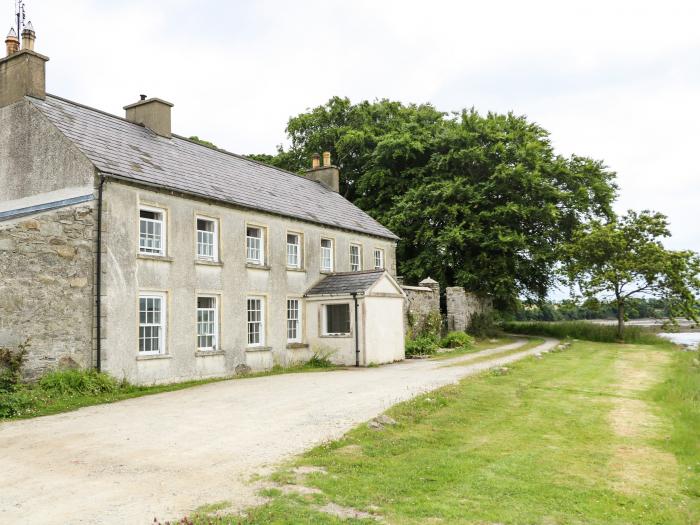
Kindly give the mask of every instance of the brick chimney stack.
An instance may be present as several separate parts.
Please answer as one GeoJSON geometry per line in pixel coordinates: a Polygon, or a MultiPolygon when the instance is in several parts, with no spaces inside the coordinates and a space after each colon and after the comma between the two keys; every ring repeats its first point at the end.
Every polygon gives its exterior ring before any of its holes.
{"type": "Polygon", "coordinates": [[[340,172],[337,166],[332,165],[330,151],[323,152],[323,166],[320,165],[320,156],[317,154],[312,155],[312,168],[306,172],[306,176],[311,179],[322,184],[333,191],[339,192],[339,182],[340,172]]]}

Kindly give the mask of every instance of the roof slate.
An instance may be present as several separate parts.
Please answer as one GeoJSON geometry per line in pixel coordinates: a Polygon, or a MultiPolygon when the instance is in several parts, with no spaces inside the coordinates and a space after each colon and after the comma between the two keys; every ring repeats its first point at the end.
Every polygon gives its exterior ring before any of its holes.
{"type": "Polygon", "coordinates": [[[339,273],[329,275],[311,288],[306,292],[305,296],[334,295],[346,295],[354,293],[361,293],[365,292],[384,274],[384,270],[372,270],[368,271],[339,273]]]}
{"type": "Polygon", "coordinates": [[[314,181],[292,173],[256,162],[231,153],[206,147],[175,135],[170,139],[158,136],[148,129],[115,116],[48,94],[45,100],[27,97],[48,119],[78,147],[101,172],[143,183],[267,212],[395,240],[397,236],[339,194],[314,181]]]}

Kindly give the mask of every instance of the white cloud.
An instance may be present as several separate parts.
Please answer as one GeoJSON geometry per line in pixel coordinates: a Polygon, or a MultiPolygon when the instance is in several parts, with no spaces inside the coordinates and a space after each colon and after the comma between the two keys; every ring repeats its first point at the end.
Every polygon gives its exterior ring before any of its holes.
{"type": "MultiPolygon", "coordinates": [[[[150,2],[79,0],[70,3],[33,0],[28,11],[38,33],[37,50],[50,56],[47,82],[50,92],[118,114],[141,93],[174,101],[174,129],[184,135],[196,134],[239,153],[270,152],[285,138],[283,130],[288,117],[340,94],[355,100],[387,97],[408,102],[431,102],[444,111],[474,106],[480,111],[497,110],[525,114],[551,131],[554,144],[563,154],[575,153],[603,159],[618,173],[621,190],[619,208],[652,208],[670,215],[674,237],[669,246],[700,250],[700,235],[694,226],[699,169],[694,157],[700,111],[696,96],[700,88],[700,3],[692,1],[594,1],[581,2],[501,0],[492,2],[377,0],[218,1],[154,0],[150,2]]],[[[14,2],[7,0],[9,19],[14,2]]]]}

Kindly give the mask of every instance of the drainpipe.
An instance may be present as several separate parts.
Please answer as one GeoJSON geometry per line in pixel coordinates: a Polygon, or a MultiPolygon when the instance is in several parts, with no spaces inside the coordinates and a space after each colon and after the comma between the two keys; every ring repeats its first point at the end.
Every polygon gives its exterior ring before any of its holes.
{"type": "Polygon", "coordinates": [[[357,293],[353,291],[352,296],[354,301],[355,313],[355,344],[356,362],[355,366],[358,367],[360,366],[360,360],[359,337],[358,310],[359,306],[357,298],[357,293]]]}
{"type": "Polygon", "coordinates": [[[96,257],[96,275],[95,279],[96,297],[96,368],[99,373],[101,370],[101,330],[102,326],[101,311],[101,295],[102,273],[102,221],[103,199],[103,189],[105,181],[105,177],[101,173],[98,191],[97,216],[96,257]]]}

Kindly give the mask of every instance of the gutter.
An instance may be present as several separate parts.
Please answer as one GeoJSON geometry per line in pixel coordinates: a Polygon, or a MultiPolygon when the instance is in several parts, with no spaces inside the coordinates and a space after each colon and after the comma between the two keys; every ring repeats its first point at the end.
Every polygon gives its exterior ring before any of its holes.
{"type": "Polygon", "coordinates": [[[357,297],[357,292],[353,292],[352,295],[354,301],[355,313],[355,344],[356,362],[355,366],[358,367],[360,366],[360,360],[359,337],[358,309],[359,307],[357,297]]]}
{"type": "Polygon", "coordinates": [[[105,180],[105,176],[100,173],[100,182],[98,188],[97,217],[96,256],[96,268],[95,287],[96,297],[95,301],[96,313],[96,370],[101,373],[102,355],[101,338],[102,326],[101,304],[102,272],[102,222],[103,200],[103,191],[105,180]]]}

